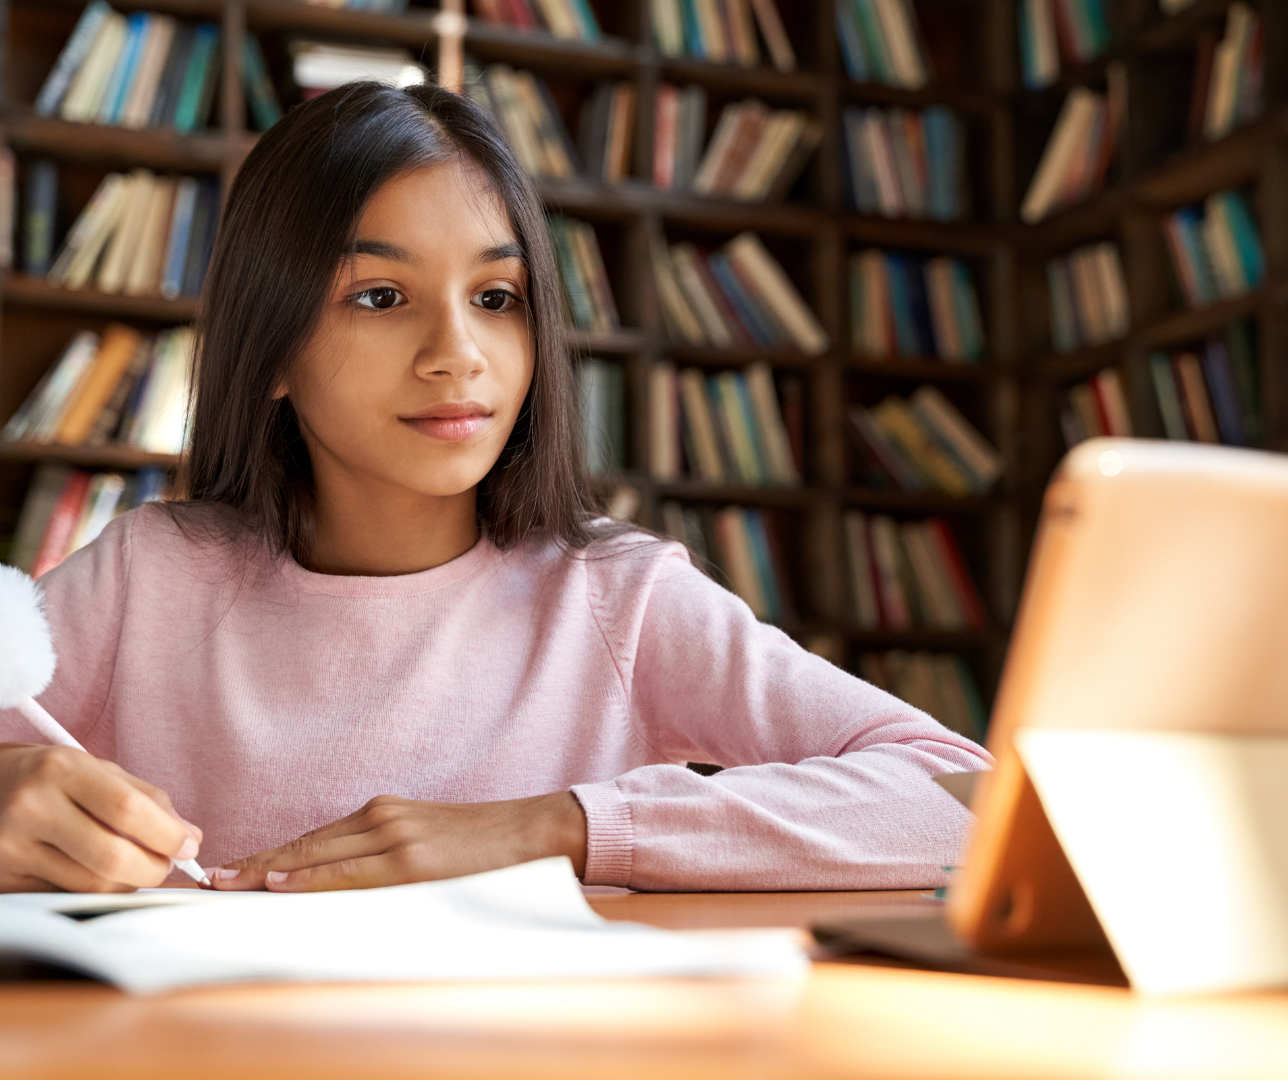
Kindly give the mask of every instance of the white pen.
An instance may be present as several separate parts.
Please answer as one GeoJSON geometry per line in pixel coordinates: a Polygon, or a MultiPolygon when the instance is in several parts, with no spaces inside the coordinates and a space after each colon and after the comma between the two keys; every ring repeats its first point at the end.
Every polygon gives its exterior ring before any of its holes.
{"type": "MultiPolygon", "coordinates": [[[[86,752],[84,747],[73,737],[41,706],[30,696],[18,700],[15,707],[41,734],[54,743],[86,752]]],[[[209,878],[195,859],[176,860],[171,858],[171,864],[199,883],[206,885],[211,885],[209,878]]]]}

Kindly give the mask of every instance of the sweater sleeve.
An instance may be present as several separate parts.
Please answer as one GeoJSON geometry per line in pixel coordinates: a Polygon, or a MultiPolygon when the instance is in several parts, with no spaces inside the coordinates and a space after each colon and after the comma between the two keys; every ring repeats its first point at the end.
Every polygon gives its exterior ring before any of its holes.
{"type": "Polygon", "coordinates": [[[747,605],[677,556],[657,559],[632,613],[610,606],[629,628],[605,616],[607,638],[627,682],[636,734],[663,763],[637,768],[612,780],[573,787],[589,821],[586,883],[654,890],[841,890],[933,887],[946,883],[946,867],[956,864],[971,815],[931,779],[940,773],[986,769],[992,761],[980,747],[927,715],[801,648],[779,629],[758,622],[747,605]],[[683,767],[686,761],[712,762],[726,769],[708,778],[683,767]]]}
{"type": "MultiPolygon", "coordinates": [[[[39,579],[57,661],[53,680],[37,701],[74,737],[98,757],[113,756],[112,733],[99,730],[114,675],[129,572],[130,531],[137,512],[112,521],[97,540],[85,546],[39,579]]],[[[39,742],[45,741],[16,710],[0,710],[0,741],[39,742]]]]}

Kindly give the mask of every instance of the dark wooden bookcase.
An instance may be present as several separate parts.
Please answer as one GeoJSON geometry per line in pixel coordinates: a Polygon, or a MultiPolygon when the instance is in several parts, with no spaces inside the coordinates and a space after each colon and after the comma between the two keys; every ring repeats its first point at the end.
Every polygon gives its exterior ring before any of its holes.
{"type": "MultiPolygon", "coordinates": [[[[1261,4],[1267,32],[1266,114],[1261,121],[1213,145],[1194,148],[1169,143],[1175,93],[1201,30],[1221,23],[1230,0],[1202,0],[1180,16],[1163,18],[1153,0],[1128,0],[1119,7],[1115,43],[1105,58],[1064,75],[1058,86],[1035,94],[1019,89],[1015,0],[916,0],[936,75],[929,88],[913,92],[847,79],[834,32],[833,0],[783,0],[780,5],[801,66],[791,73],[663,57],[653,44],[647,0],[592,0],[607,36],[595,46],[469,22],[464,47],[469,58],[531,69],[555,82],[561,107],[604,77],[631,81],[638,95],[632,178],[616,186],[582,180],[539,182],[549,209],[590,222],[598,233],[624,326],[613,333],[575,336],[579,351],[625,365],[629,454],[622,476],[596,481],[606,497],[626,483],[639,494],[638,521],[658,527],[663,501],[710,507],[737,504],[768,509],[788,526],[798,616],[785,630],[838,662],[853,667],[860,652],[900,648],[956,651],[969,659],[986,697],[991,696],[1018,598],[1040,494],[1061,447],[1055,407],[1064,388],[1109,364],[1122,367],[1139,431],[1159,432],[1143,367],[1150,349],[1198,337],[1245,313],[1258,319],[1267,446],[1288,444],[1283,355],[1288,341],[1288,164],[1284,144],[1284,69],[1277,62],[1288,13],[1270,0],[1261,4]],[[651,364],[665,359],[714,371],[760,360],[804,380],[806,411],[806,483],[797,490],[654,481],[648,477],[647,381],[651,364]],[[784,203],[749,204],[654,190],[650,183],[654,91],[659,81],[705,86],[713,106],[754,95],[771,104],[807,108],[822,121],[826,134],[814,160],[784,203]],[[721,242],[744,229],[755,230],[782,261],[832,338],[827,353],[676,347],[665,334],[647,255],[657,238],[721,242]],[[993,628],[971,633],[859,631],[852,624],[841,520],[850,507],[907,519],[939,514],[951,523],[987,601],[993,628]],[[868,245],[918,255],[949,253],[971,264],[983,304],[988,354],[979,365],[859,357],[850,348],[848,256],[868,245]],[[973,216],[960,224],[885,219],[854,213],[846,189],[841,111],[851,104],[952,107],[967,125],[973,216]],[[846,407],[908,392],[924,381],[938,385],[1002,452],[1008,469],[993,494],[964,499],[857,487],[854,452],[846,432],[846,407]],[[1269,285],[1253,294],[1197,313],[1174,308],[1158,223],[1164,211],[1227,185],[1254,191],[1270,270],[1269,285]],[[1125,143],[1107,192],[1032,229],[1018,225],[1015,212],[1066,89],[1077,83],[1102,84],[1107,60],[1126,60],[1131,82],[1125,143]],[[1051,354],[1044,266],[1051,255],[1106,236],[1122,244],[1131,293],[1132,331],[1124,341],[1068,356],[1051,354]]],[[[399,16],[309,6],[289,0],[128,0],[113,4],[220,22],[223,32],[223,78],[212,128],[188,137],[34,118],[30,104],[80,12],[80,0],[0,0],[4,74],[0,132],[21,161],[36,154],[57,158],[69,176],[60,234],[106,170],[137,165],[232,178],[257,136],[247,129],[239,46],[248,29],[261,37],[275,81],[281,82],[287,37],[405,46],[434,64],[433,8],[413,6],[399,16]]],[[[151,329],[189,321],[196,302],[122,298],[57,289],[14,273],[0,283],[0,420],[12,414],[75,330],[117,319],[151,329]]],[[[129,468],[172,461],[120,450],[58,450],[0,445],[0,537],[11,532],[35,462],[55,457],[88,467],[129,468]]]]}

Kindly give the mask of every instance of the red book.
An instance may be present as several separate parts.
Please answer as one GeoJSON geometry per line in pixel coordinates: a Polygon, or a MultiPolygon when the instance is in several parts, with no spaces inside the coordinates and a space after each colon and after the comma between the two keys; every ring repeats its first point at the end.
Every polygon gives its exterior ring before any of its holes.
{"type": "Polygon", "coordinates": [[[656,88],[655,105],[653,161],[653,185],[661,190],[670,190],[674,182],[679,105],[679,90],[675,85],[661,83],[656,88]]]}
{"type": "Polygon", "coordinates": [[[964,560],[947,526],[941,519],[932,518],[927,520],[927,532],[944,567],[948,572],[956,595],[969,627],[974,630],[983,630],[987,628],[988,620],[984,606],[964,560]]]}
{"type": "Polygon", "coordinates": [[[69,476],[51,514],[39,551],[32,565],[31,576],[37,578],[61,562],[81,513],[91,480],[91,473],[76,471],[69,476]]]}

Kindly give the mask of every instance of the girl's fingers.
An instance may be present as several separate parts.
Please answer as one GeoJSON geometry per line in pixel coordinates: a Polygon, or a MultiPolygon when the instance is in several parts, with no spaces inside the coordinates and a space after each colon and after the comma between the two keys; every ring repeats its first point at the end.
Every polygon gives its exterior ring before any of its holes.
{"type": "Polygon", "coordinates": [[[105,768],[87,754],[69,750],[73,756],[59,785],[69,798],[87,813],[109,828],[134,839],[137,845],[168,858],[192,858],[195,854],[195,842],[179,819],[133,783],[105,768]]]}
{"type": "Polygon", "coordinates": [[[32,844],[31,857],[24,861],[30,873],[56,888],[71,892],[103,893],[132,891],[133,886],[104,879],[56,848],[44,843],[32,844]]]}
{"type": "Polygon", "coordinates": [[[272,871],[266,875],[266,887],[273,892],[305,892],[362,889],[405,883],[410,880],[400,870],[399,860],[389,853],[346,859],[326,864],[288,872],[272,871]]]}
{"type": "MultiPolygon", "coordinates": [[[[146,849],[132,840],[119,834],[85,813],[81,806],[67,799],[61,808],[55,810],[38,834],[40,839],[97,878],[128,887],[150,887],[159,885],[171,871],[169,858],[146,849]]],[[[101,891],[97,889],[75,889],[71,891],[101,891]]],[[[185,830],[182,838],[188,838],[185,830]]]]}
{"type": "Polygon", "coordinates": [[[307,834],[280,848],[265,852],[214,871],[210,878],[216,888],[242,890],[264,888],[268,872],[286,872],[378,854],[383,848],[370,830],[362,832],[330,837],[307,834]]]}

